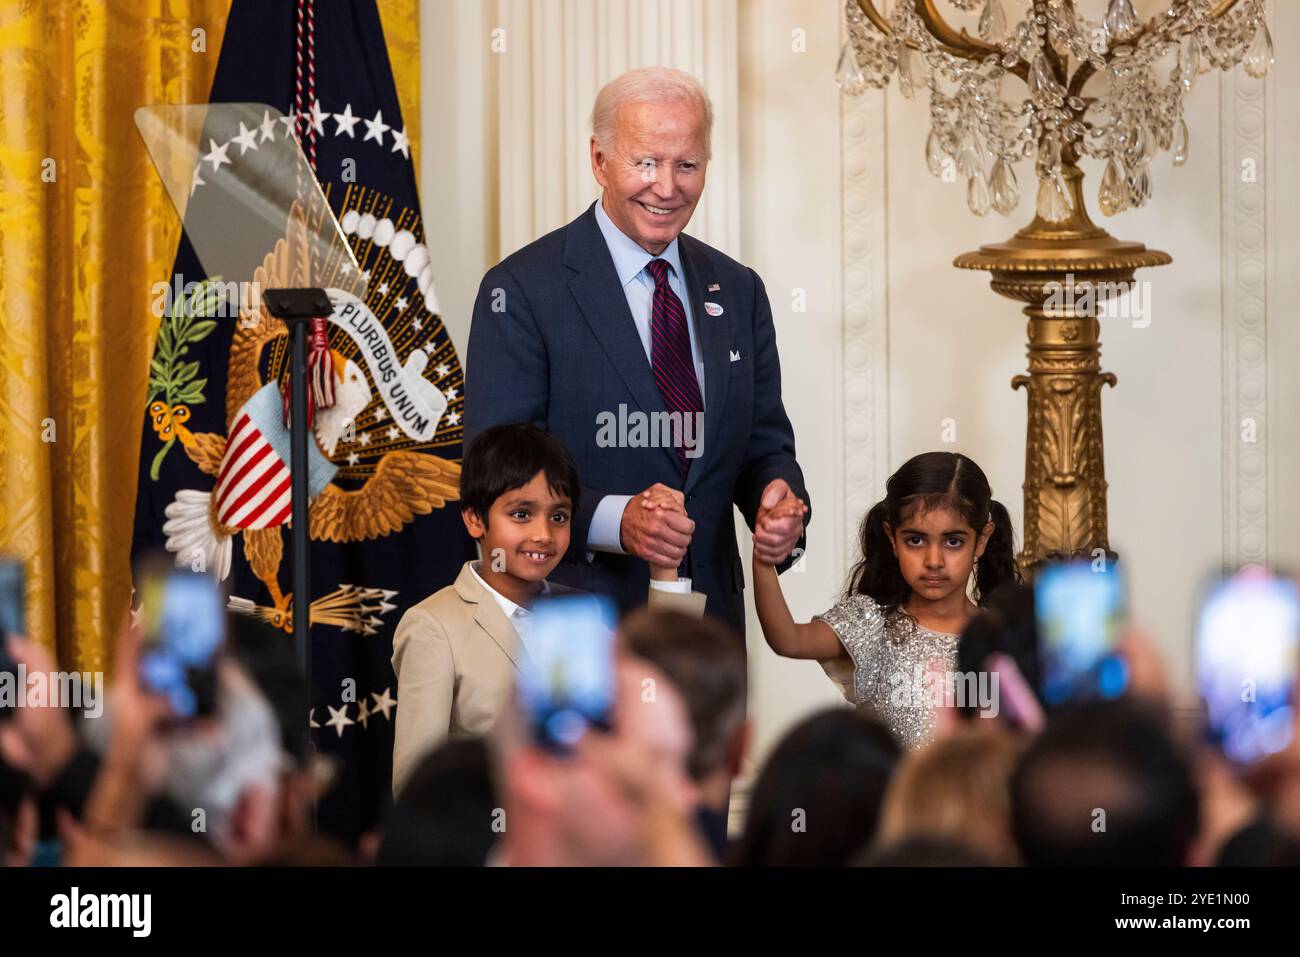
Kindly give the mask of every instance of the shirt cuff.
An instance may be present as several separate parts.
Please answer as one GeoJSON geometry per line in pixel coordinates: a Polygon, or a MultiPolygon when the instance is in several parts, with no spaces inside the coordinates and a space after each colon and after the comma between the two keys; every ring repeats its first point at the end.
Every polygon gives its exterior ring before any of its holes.
{"type": "Polygon", "coordinates": [[[651,579],[650,586],[652,590],[682,594],[690,594],[692,590],[692,578],[679,578],[674,581],[660,580],[651,579]]]}
{"type": "Polygon", "coordinates": [[[606,495],[600,501],[595,510],[589,527],[587,543],[589,550],[625,554],[620,541],[621,518],[625,508],[634,496],[628,495],[606,495]]]}

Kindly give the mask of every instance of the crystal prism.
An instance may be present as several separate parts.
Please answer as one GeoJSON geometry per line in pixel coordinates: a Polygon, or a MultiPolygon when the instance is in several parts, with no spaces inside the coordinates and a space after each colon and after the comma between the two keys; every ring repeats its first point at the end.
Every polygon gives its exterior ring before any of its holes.
{"type": "Polygon", "coordinates": [[[932,130],[927,138],[926,149],[926,161],[929,172],[936,177],[941,175],[945,158],[945,154],[942,148],[940,136],[936,131],[932,130]]]}
{"type": "Polygon", "coordinates": [[[868,81],[858,62],[855,49],[851,42],[846,41],[842,49],[837,68],[836,81],[843,92],[847,95],[855,97],[865,92],[868,86],[868,81]]]}
{"type": "Polygon", "coordinates": [[[1043,178],[1040,182],[1036,205],[1037,214],[1047,222],[1058,223],[1067,220],[1073,211],[1072,203],[1063,179],[1059,174],[1043,178]]]}
{"type": "Polygon", "coordinates": [[[1055,103],[1063,99],[1064,92],[1055,77],[1045,55],[1041,51],[1034,59],[1031,65],[1028,81],[1028,86],[1031,98],[1037,101],[1044,101],[1055,103]]]}
{"type": "Polygon", "coordinates": [[[1151,199],[1153,191],[1148,162],[1143,162],[1137,177],[1134,190],[1137,201],[1134,205],[1143,206],[1151,199]]]}
{"type": "Polygon", "coordinates": [[[1270,33],[1266,24],[1262,20],[1243,62],[1247,73],[1253,78],[1260,79],[1266,77],[1274,61],[1274,51],[1270,33]]]}
{"type": "Polygon", "coordinates": [[[910,99],[914,98],[914,76],[913,72],[914,54],[910,48],[905,45],[900,50],[897,68],[898,84],[899,90],[905,98],[910,99]]]}
{"type": "Polygon", "coordinates": [[[982,169],[978,169],[968,180],[968,206],[973,214],[981,217],[987,214],[990,208],[990,197],[988,181],[982,169]]]}
{"type": "Polygon", "coordinates": [[[1175,127],[1172,146],[1173,154],[1173,164],[1176,168],[1182,166],[1187,162],[1189,145],[1189,130],[1184,119],[1180,118],[1175,127]]]}
{"type": "Polygon", "coordinates": [[[1040,177],[1053,175],[1061,165],[1061,146],[1059,138],[1054,135],[1046,135],[1040,142],[1038,152],[1038,171],[1040,177]]]}
{"type": "Polygon", "coordinates": [[[984,158],[973,133],[966,131],[962,136],[957,157],[957,170],[963,177],[973,177],[977,171],[982,171],[984,163],[984,158]]]}
{"type": "Polygon", "coordinates": [[[992,206],[1001,215],[1008,216],[1015,210],[1019,203],[1020,197],[1020,191],[1013,167],[1004,158],[999,158],[994,166],[990,184],[992,195],[992,206]]]}
{"type": "Polygon", "coordinates": [[[1112,216],[1122,211],[1126,207],[1125,198],[1125,188],[1124,179],[1113,156],[1108,162],[1101,183],[1098,196],[1100,209],[1105,216],[1112,216]]]}
{"type": "Polygon", "coordinates": [[[978,33],[981,38],[991,43],[997,43],[1005,38],[1007,30],[1007,20],[1000,0],[988,0],[978,23],[978,33]]]}
{"type": "Polygon", "coordinates": [[[1195,34],[1189,34],[1182,42],[1176,74],[1176,78],[1181,84],[1185,92],[1190,92],[1194,86],[1199,73],[1200,59],[1200,45],[1195,34]]]}
{"type": "Polygon", "coordinates": [[[1131,0],[1110,0],[1104,20],[1104,24],[1108,34],[1112,39],[1119,40],[1127,38],[1138,29],[1139,24],[1137,15],[1131,0]]]}

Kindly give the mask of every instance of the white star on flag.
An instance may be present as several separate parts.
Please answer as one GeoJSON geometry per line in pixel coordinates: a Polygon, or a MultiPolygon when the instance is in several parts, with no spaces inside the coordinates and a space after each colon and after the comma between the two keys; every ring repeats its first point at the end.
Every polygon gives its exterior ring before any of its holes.
{"type": "Polygon", "coordinates": [[[423,322],[418,318],[417,318],[412,321],[412,328],[418,332],[422,330],[423,326],[423,322]]]}
{"type": "Polygon", "coordinates": [[[335,135],[340,135],[345,133],[351,138],[355,139],[354,126],[362,119],[352,114],[350,102],[345,105],[345,112],[333,114],[338,126],[335,135]]]}
{"type": "Polygon", "coordinates": [[[387,408],[381,405],[375,410],[375,418],[377,422],[385,420],[388,416],[387,408]]]}
{"type": "Polygon", "coordinates": [[[315,709],[314,707],[309,710],[309,727],[313,729],[317,729],[321,727],[319,723],[315,721],[314,716],[315,709]]]}
{"type": "Polygon", "coordinates": [[[376,117],[372,120],[364,120],[368,131],[363,139],[363,142],[374,138],[382,147],[384,133],[392,127],[382,121],[382,110],[377,110],[376,117]]]}
{"type": "Polygon", "coordinates": [[[459,413],[453,410],[447,414],[446,419],[449,426],[454,426],[460,423],[460,417],[459,413]]]}
{"type": "Polygon", "coordinates": [[[297,117],[292,108],[289,114],[280,118],[279,122],[283,123],[285,127],[285,134],[289,135],[293,134],[296,125],[297,117]]]}
{"type": "Polygon", "coordinates": [[[231,165],[232,161],[228,158],[227,153],[230,143],[228,142],[218,146],[214,140],[210,138],[210,152],[203,157],[204,160],[213,164],[213,172],[217,171],[222,164],[231,165]]]}
{"type": "Polygon", "coordinates": [[[370,711],[366,699],[362,698],[358,703],[358,711],[357,720],[362,726],[368,730],[368,720],[370,716],[370,711]]]}
{"type": "Polygon", "coordinates": [[[276,120],[270,117],[269,110],[264,110],[264,117],[262,122],[259,127],[261,133],[260,142],[264,142],[274,139],[274,125],[276,120]]]}
{"type": "Polygon", "coordinates": [[[394,303],[394,307],[399,313],[405,311],[409,304],[405,298],[399,296],[394,303]]]}
{"type": "Polygon", "coordinates": [[[239,124],[240,130],[240,134],[232,139],[232,142],[240,144],[241,150],[240,155],[242,156],[250,149],[256,150],[258,146],[256,139],[256,128],[250,129],[246,128],[242,120],[239,124]]]}
{"type": "Polygon", "coordinates": [[[400,151],[405,158],[409,158],[409,140],[404,130],[393,132],[394,142],[392,149],[393,152],[400,151]]]}
{"type": "Polygon", "coordinates": [[[318,135],[324,135],[324,121],[331,115],[321,110],[320,102],[317,98],[313,104],[311,115],[311,124],[315,128],[318,135]]]}
{"type": "Polygon", "coordinates": [[[325,725],[336,729],[337,735],[341,738],[344,727],[355,724],[355,722],[346,715],[347,706],[345,703],[341,708],[337,709],[331,706],[326,706],[331,716],[325,725]]]}
{"type": "Polygon", "coordinates": [[[453,387],[446,389],[444,394],[449,402],[455,401],[457,394],[457,389],[453,387]]]}
{"type": "Polygon", "coordinates": [[[436,378],[440,379],[446,377],[450,371],[448,365],[444,363],[440,363],[434,370],[436,378]]]}
{"type": "Polygon", "coordinates": [[[377,290],[380,296],[385,296],[388,294],[390,289],[389,284],[385,282],[380,284],[377,290]]]}
{"type": "Polygon", "coordinates": [[[363,447],[367,447],[370,443],[370,434],[364,432],[357,436],[357,443],[363,447]]]}
{"type": "Polygon", "coordinates": [[[202,180],[200,175],[201,171],[201,162],[195,167],[193,175],[190,195],[192,196],[199,185],[206,185],[206,182],[202,180]]]}
{"type": "Polygon", "coordinates": [[[391,698],[389,694],[391,688],[385,688],[381,695],[372,692],[371,695],[375,702],[374,706],[371,710],[371,715],[381,714],[387,719],[391,720],[389,712],[397,703],[396,699],[391,698]]]}
{"type": "Polygon", "coordinates": [[[356,466],[359,462],[359,456],[354,452],[350,453],[347,459],[349,466],[356,466]]]}
{"type": "Polygon", "coordinates": [[[389,441],[397,441],[401,433],[396,427],[389,427],[386,433],[389,441]]]}

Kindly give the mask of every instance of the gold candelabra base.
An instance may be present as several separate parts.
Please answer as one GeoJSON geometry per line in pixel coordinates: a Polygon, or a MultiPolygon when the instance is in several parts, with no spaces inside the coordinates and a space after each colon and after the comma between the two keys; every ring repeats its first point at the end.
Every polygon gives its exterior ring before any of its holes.
{"type": "Polygon", "coordinates": [[[1070,162],[1062,170],[1073,204],[1073,213],[1063,222],[1051,223],[1039,216],[1007,242],[988,245],[955,258],[956,267],[988,271],[994,292],[1026,304],[1023,311],[1028,317],[1028,374],[1014,376],[1011,387],[1028,390],[1028,414],[1025,465],[1023,549],[1018,559],[1027,575],[1046,559],[1101,552],[1113,559],[1108,540],[1101,400],[1101,386],[1117,384],[1114,374],[1100,371],[1100,316],[1105,304],[1132,288],[1135,269],[1172,263],[1170,255],[1113,237],[1089,220],[1082,191],[1082,172],[1070,162]]]}

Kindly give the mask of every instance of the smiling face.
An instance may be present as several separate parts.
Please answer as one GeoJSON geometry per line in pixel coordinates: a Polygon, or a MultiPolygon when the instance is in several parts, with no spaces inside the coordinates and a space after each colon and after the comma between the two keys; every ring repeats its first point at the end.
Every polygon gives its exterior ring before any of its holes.
{"type": "Polygon", "coordinates": [[[479,567],[480,577],[502,595],[518,604],[525,604],[540,592],[543,581],[553,570],[568,549],[572,504],[569,498],[551,490],[544,471],[540,471],[522,487],[505,492],[492,503],[486,523],[471,509],[464,509],[462,516],[469,534],[481,542],[483,559],[479,567]]]}
{"type": "Polygon", "coordinates": [[[947,507],[928,509],[915,508],[904,515],[897,528],[884,525],[903,577],[915,595],[928,601],[939,602],[959,591],[964,594],[975,562],[983,553],[992,529],[990,522],[979,536],[959,512],[947,507]]]}
{"type": "Polygon", "coordinates": [[[593,135],[591,142],[592,170],[604,191],[602,203],[606,213],[618,228],[651,254],[658,256],[688,224],[704,188],[707,165],[704,112],[698,104],[685,100],[662,102],[629,102],[619,108],[607,152],[602,150],[593,135]]]}

